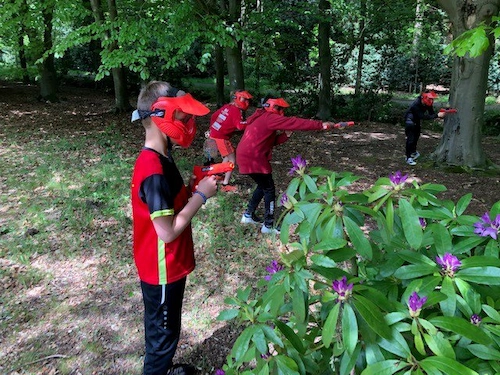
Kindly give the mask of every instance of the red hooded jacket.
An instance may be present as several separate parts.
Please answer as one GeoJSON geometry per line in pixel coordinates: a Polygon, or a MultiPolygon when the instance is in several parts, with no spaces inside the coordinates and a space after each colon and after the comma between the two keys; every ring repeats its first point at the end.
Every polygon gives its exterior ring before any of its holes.
{"type": "Polygon", "coordinates": [[[250,174],[255,173],[268,174],[272,174],[272,168],[270,162],[272,158],[272,149],[276,145],[286,142],[289,138],[283,131],[296,131],[319,130],[323,129],[322,121],[318,120],[312,120],[295,117],[287,117],[261,109],[259,109],[247,119],[247,126],[243,135],[237,147],[236,154],[236,160],[240,174],[250,174]]]}

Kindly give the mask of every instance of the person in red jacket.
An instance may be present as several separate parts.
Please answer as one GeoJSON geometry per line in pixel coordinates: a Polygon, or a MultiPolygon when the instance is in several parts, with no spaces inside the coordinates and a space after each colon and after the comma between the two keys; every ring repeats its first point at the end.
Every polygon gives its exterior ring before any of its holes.
{"type": "Polygon", "coordinates": [[[145,143],[135,162],[131,184],[131,195],[133,226],[133,240],[134,258],[140,281],[144,306],[145,351],[143,375],[179,375],[194,374],[195,369],[188,365],[173,365],[172,360],[176,351],[181,329],[181,311],[187,275],[192,272],[195,266],[193,241],[191,227],[191,220],[208,198],[214,195],[217,190],[216,176],[206,177],[200,181],[195,192],[191,194],[191,188],[186,187],[172,157],[171,150],[173,143],[185,147],[189,147],[194,137],[196,129],[194,115],[208,115],[209,109],[190,95],[174,88],[168,82],[154,81],[144,87],[139,94],[136,111],[132,113],[132,122],[140,120],[145,130],[145,143]]]}
{"type": "MultiPolygon", "coordinates": [[[[231,96],[231,102],[221,107],[211,116],[209,134],[210,139],[214,140],[217,146],[219,152],[223,159],[223,162],[231,162],[234,164],[236,160],[235,153],[235,149],[231,143],[230,139],[234,132],[244,130],[246,126],[246,122],[243,118],[243,113],[248,109],[252,95],[244,90],[236,90],[231,96]]],[[[236,186],[229,185],[232,171],[225,172],[225,175],[222,184],[221,190],[227,192],[232,192],[237,190],[236,186]]]]}
{"type": "Polygon", "coordinates": [[[257,185],[241,219],[241,223],[262,223],[262,220],[254,213],[263,198],[265,205],[265,215],[261,229],[261,233],[279,233],[278,229],[274,228],[274,214],[276,193],[274,181],[272,175],[272,168],[270,163],[274,146],[286,142],[294,131],[323,130],[332,128],[336,125],[331,122],[323,122],[319,120],[313,120],[296,117],[284,117],[284,110],[290,105],[282,98],[269,97],[263,101],[263,108],[259,108],[248,118],[246,128],[236,150],[236,160],[240,173],[251,177],[257,185]]]}

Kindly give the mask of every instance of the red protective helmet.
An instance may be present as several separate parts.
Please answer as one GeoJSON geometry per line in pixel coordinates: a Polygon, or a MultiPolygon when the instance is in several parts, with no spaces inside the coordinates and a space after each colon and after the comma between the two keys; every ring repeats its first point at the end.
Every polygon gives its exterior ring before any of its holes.
{"type": "Polygon", "coordinates": [[[284,114],[284,108],[290,107],[289,106],[289,104],[282,98],[276,98],[278,99],[270,98],[272,99],[267,99],[263,106],[264,107],[266,111],[276,113],[282,115],[284,114]]]}
{"type": "Polygon", "coordinates": [[[422,102],[425,106],[429,106],[429,107],[433,105],[434,99],[438,97],[438,95],[433,91],[427,91],[421,94],[422,102]]]}
{"type": "Polygon", "coordinates": [[[183,147],[188,147],[192,142],[196,132],[196,128],[194,116],[206,115],[211,111],[204,105],[192,97],[190,93],[185,95],[176,97],[159,97],[156,102],[152,105],[150,116],[152,120],[161,131],[169,137],[176,143],[183,147]],[[184,121],[175,118],[175,111],[180,111],[190,115],[188,119],[184,121]]]}
{"type": "Polygon", "coordinates": [[[237,107],[244,111],[246,111],[250,105],[250,101],[253,97],[250,93],[244,90],[237,90],[232,97],[233,102],[235,105],[237,107]]]}

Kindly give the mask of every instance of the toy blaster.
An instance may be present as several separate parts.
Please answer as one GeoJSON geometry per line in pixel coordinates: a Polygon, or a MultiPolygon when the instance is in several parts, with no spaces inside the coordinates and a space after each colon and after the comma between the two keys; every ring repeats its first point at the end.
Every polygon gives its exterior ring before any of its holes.
{"type": "Polygon", "coordinates": [[[442,108],[438,111],[441,113],[457,113],[457,109],[453,108],[452,108],[446,107],[448,108],[442,108]]]}
{"type": "Polygon", "coordinates": [[[193,184],[193,190],[195,190],[200,181],[206,176],[210,176],[214,175],[219,177],[225,174],[225,173],[234,169],[234,164],[231,162],[223,162],[221,163],[213,164],[206,166],[194,166],[193,171],[194,176],[195,174],[195,180],[193,184]]]}
{"type": "Polygon", "coordinates": [[[354,121],[350,121],[346,122],[342,122],[336,123],[333,125],[333,128],[340,129],[345,129],[343,128],[354,126],[354,121]]]}

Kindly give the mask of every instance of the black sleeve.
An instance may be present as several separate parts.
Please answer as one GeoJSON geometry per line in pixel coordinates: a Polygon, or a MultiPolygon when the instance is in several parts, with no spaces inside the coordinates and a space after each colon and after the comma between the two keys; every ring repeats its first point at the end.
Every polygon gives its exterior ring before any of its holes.
{"type": "Polygon", "coordinates": [[[169,210],[174,210],[174,197],[167,180],[162,174],[154,174],[144,180],[139,191],[139,195],[142,201],[148,205],[150,214],[155,212],[169,210]]]}

